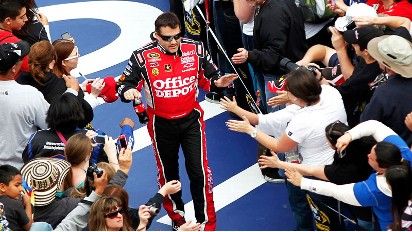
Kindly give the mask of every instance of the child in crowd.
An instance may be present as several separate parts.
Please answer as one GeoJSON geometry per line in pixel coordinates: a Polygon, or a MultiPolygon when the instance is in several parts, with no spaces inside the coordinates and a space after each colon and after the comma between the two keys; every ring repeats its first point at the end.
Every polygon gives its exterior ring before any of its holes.
{"type": "Polygon", "coordinates": [[[0,212],[1,222],[0,230],[11,230],[16,231],[29,230],[33,221],[32,218],[32,207],[30,203],[30,198],[26,195],[21,193],[23,189],[22,184],[22,175],[18,169],[10,165],[0,165],[0,208],[2,208],[2,212],[0,212]]]}

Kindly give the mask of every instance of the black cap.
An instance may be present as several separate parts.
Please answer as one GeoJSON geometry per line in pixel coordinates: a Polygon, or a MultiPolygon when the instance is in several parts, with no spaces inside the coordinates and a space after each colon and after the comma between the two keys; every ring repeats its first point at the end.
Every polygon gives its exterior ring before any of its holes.
{"type": "Polygon", "coordinates": [[[408,40],[410,42],[412,42],[412,37],[408,29],[402,26],[395,28],[388,28],[385,30],[385,34],[388,35],[396,35],[408,40]]]}
{"type": "Polygon", "coordinates": [[[0,45],[0,72],[4,73],[11,69],[18,61],[28,54],[30,50],[30,46],[27,42],[23,41],[20,41],[16,43],[5,43],[0,45]]]}
{"type": "Polygon", "coordinates": [[[383,31],[374,26],[370,25],[366,26],[364,26],[356,28],[352,30],[348,30],[343,33],[344,40],[348,43],[353,44],[358,44],[362,50],[366,49],[367,47],[368,42],[374,38],[384,35],[383,31]]]}

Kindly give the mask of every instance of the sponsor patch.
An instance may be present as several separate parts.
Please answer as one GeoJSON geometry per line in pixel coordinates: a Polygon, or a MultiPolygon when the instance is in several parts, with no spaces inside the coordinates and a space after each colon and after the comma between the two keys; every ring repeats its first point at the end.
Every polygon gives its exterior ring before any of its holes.
{"type": "Polygon", "coordinates": [[[159,66],[159,63],[157,62],[150,62],[149,65],[151,68],[154,68],[159,66]]]}
{"type": "Polygon", "coordinates": [[[194,66],[195,58],[193,56],[190,56],[186,57],[182,57],[181,59],[181,63],[185,69],[188,69],[193,67],[194,66]]]}
{"type": "Polygon", "coordinates": [[[153,53],[150,53],[146,56],[149,58],[153,58],[157,59],[160,58],[160,54],[155,52],[151,52],[153,53]]]}
{"type": "Polygon", "coordinates": [[[149,63],[161,61],[161,59],[159,58],[152,58],[148,59],[148,61],[149,63]]]}
{"type": "Polygon", "coordinates": [[[159,69],[157,68],[153,68],[152,71],[152,75],[156,76],[159,75],[159,69]]]}
{"type": "Polygon", "coordinates": [[[172,72],[172,68],[171,64],[165,64],[164,67],[165,71],[168,72],[172,72]]]}

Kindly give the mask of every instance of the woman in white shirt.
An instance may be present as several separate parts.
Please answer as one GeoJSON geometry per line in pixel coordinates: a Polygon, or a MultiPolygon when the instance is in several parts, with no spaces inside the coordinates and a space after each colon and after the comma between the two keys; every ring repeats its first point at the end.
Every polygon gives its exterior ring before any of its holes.
{"type": "MultiPolygon", "coordinates": [[[[276,152],[289,152],[297,149],[300,159],[288,159],[292,162],[299,162],[309,165],[327,165],[333,163],[334,150],[329,146],[324,130],[327,125],[338,120],[344,123],[347,123],[346,114],[341,96],[336,89],[328,85],[321,85],[312,72],[304,68],[300,68],[287,75],[285,84],[289,101],[292,104],[281,110],[265,115],[251,113],[237,106],[236,101],[232,101],[226,97],[221,102],[221,106],[227,110],[234,113],[244,120],[230,120],[226,122],[229,130],[248,134],[264,146],[276,152]]],[[[312,223],[309,206],[306,200],[306,192],[296,189],[287,184],[289,195],[289,201],[299,229],[303,229],[299,225],[308,225],[312,223]]],[[[313,230],[313,228],[308,227],[304,227],[305,230],[313,230]]]]}

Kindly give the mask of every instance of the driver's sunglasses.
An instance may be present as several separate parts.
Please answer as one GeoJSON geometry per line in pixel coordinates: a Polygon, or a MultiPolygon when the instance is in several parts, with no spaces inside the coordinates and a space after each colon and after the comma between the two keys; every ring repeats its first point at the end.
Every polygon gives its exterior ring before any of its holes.
{"type": "Polygon", "coordinates": [[[171,36],[166,36],[159,34],[158,34],[160,38],[164,41],[171,42],[173,41],[173,39],[177,41],[179,39],[184,35],[182,34],[184,33],[180,32],[178,34],[171,36]]]}
{"type": "Polygon", "coordinates": [[[109,218],[112,219],[118,216],[119,213],[122,214],[124,213],[124,210],[122,208],[118,208],[116,211],[105,214],[105,218],[109,218]]]}

